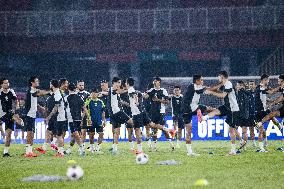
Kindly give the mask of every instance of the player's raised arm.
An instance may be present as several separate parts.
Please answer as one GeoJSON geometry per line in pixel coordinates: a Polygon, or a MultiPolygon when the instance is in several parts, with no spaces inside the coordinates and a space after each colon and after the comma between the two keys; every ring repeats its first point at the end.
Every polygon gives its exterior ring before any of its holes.
{"type": "Polygon", "coordinates": [[[101,91],[99,94],[101,95],[98,97],[102,97],[104,95],[108,95],[108,91],[101,91]]]}
{"type": "Polygon", "coordinates": [[[219,90],[222,86],[223,85],[221,82],[216,85],[209,87],[208,88],[206,85],[205,90],[210,91],[215,91],[219,90]]]}
{"type": "Polygon", "coordinates": [[[280,87],[278,85],[277,87],[268,89],[265,91],[269,94],[273,94],[279,92],[280,87]]]}
{"type": "Polygon", "coordinates": [[[44,113],[46,110],[46,108],[38,104],[37,107],[39,110],[40,111],[44,113]]]}
{"type": "Polygon", "coordinates": [[[49,90],[37,90],[36,95],[39,97],[45,96],[51,93],[51,91],[49,90]]]}
{"type": "Polygon", "coordinates": [[[226,97],[228,93],[226,92],[217,92],[209,90],[205,90],[205,94],[211,95],[215,96],[219,98],[225,98],[226,97]]]}
{"type": "Polygon", "coordinates": [[[149,97],[149,95],[146,91],[144,94],[143,92],[143,97],[144,99],[148,99],[149,97]]]}
{"type": "Polygon", "coordinates": [[[270,107],[274,105],[280,104],[280,103],[284,101],[284,97],[282,94],[280,97],[276,98],[276,99],[271,101],[268,105],[270,107]]]}
{"type": "Polygon", "coordinates": [[[19,101],[17,100],[17,96],[13,89],[10,89],[10,91],[11,91],[13,96],[12,97],[12,112],[14,112],[19,109],[19,101]]]}
{"type": "Polygon", "coordinates": [[[53,115],[55,115],[58,111],[60,104],[55,104],[55,105],[51,112],[45,119],[45,123],[47,124],[53,115]]]}

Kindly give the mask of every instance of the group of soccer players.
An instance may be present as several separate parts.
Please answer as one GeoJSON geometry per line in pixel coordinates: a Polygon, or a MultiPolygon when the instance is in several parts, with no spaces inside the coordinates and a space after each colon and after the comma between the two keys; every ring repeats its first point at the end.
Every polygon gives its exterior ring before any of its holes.
{"type": "Polygon", "coordinates": [[[205,121],[215,116],[226,116],[226,123],[230,126],[231,149],[228,155],[236,155],[236,136],[241,140],[241,148],[245,148],[248,140],[247,130],[249,126],[251,133],[251,139],[254,140],[254,127],[259,130],[258,142],[259,146],[258,152],[266,152],[265,148],[267,144],[266,135],[263,124],[271,119],[280,129],[284,126],[275,117],[284,118],[284,75],[280,75],[278,79],[278,86],[273,89],[269,87],[269,75],[262,74],[260,83],[256,86],[255,82],[251,81],[247,84],[242,81],[237,81],[236,88],[229,80],[227,71],[221,71],[218,76],[219,82],[214,86],[204,86],[202,75],[193,75],[193,81],[182,96],[181,86],[174,86],[173,94],[169,95],[166,89],[161,87],[162,81],[160,77],[154,77],[146,92],[141,92],[135,89],[135,81],[132,77],[122,80],[118,77],[113,77],[109,88],[109,81],[102,80],[100,87],[96,87],[89,92],[85,91],[85,83],[81,79],[75,83],[69,83],[67,79],[50,80],[50,90],[39,90],[39,78],[34,76],[29,79],[28,84],[29,88],[26,94],[24,110],[19,113],[20,106],[15,92],[11,89],[7,78],[1,78],[0,111],[1,121],[5,123],[5,144],[3,157],[10,157],[9,150],[11,139],[11,134],[14,129],[14,122],[22,126],[27,133],[25,157],[38,157],[33,148],[33,144],[37,111],[41,111],[45,117],[45,122],[48,126],[46,132],[45,141],[42,146],[34,149],[43,154],[47,152],[49,146],[57,152],[56,156],[60,157],[71,154],[73,146],[77,143],[80,155],[85,156],[86,152],[85,147],[86,136],[88,133],[90,144],[89,149],[92,154],[102,154],[101,145],[104,139],[104,127],[106,127],[106,120],[110,118],[113,134],[113,141],[111,152],[116,155],[119,151],[118,146],[121,125],[125,123],[128,133],[128,139],[131,151],[138,153],[143,152],[142,143],[143,136],[148,143],[150,150],[157,151],[157,131],[161,130],[169,142],[171,151],[180,145],[183,129],[186,129],[186,148],[188,156],[199,156],[193,151],[191,142],[192,129],[192,117],[196,115],[199,122],[205,121]],[[224,104],[219,107],[212,107],[199,104],[201,95],[212,95],[224,99],[224,104]],[[172,129],[166,127],[164,119],[167,106],[171,106],[174,125],[172,129]],[[69,128],[71,132],[71,139],[64,149],[64,138],[69,128]],[[45,108],[39,105],[37,98],[47,96],[45,108]],[[268,99],[267,94],[279,93],[283,93],[276,99],[268,99]],[[278,104],[283,104],[278,110],[270,111],[271,107],[278,104]],[[134,148],[133,137],[135,133],[137,149],[134,148]],[[237,131],[237,127],[242,127],[242,136],[237,131]],[[94,137],[96,132],[98,136],[96,147],[94,137]],[[141,127],[145,127],[146,135],[142,134],[141,127]],[[174,138],[178,143],[173,143],[174,138]]]}

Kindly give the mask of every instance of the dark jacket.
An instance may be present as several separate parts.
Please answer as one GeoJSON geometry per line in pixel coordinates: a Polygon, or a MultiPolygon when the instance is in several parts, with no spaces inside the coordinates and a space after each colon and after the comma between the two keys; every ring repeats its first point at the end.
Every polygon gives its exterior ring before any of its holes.
{"type": "Polygon", "coordinates": [[[245,118],[243,119],[248,119],[250,114],[250,96],[249,92],[244,89],[242,89],[237,92],[237,99],[240,111],[240,117],[245,118]]]}

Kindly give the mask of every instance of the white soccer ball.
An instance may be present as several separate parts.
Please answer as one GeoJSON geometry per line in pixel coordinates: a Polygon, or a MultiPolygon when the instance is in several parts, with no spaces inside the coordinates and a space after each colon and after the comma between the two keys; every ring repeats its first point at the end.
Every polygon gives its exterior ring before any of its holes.
{"type": "Polygon", "coordinates": [[[142,165],[147,164],[149,160],[149,158],[147,154],[143,153],[139,154],[136,156],[136,163],[142,165]]]}
{"type": "Polygon", "coordinates": [[[84,173],[83,169],[79,166],[78,165],[74,165],[72,166],[67,169],[67,174],[66,172],[67,177],[71,180],[77,180],[81,178],[82,178],[82,177],[84,173]]]}

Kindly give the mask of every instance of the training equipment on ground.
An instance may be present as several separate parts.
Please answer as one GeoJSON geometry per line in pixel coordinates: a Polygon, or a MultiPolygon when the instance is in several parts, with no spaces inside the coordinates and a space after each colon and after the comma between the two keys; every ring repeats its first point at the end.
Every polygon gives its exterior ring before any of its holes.
{"type": "Polygon", "coordinates": [[[43,175],[37,174],[39,175],[35,175],[23,178],[22,181],[25,182],[55,182],[62,181],[66,180],[66,177],[55,175],[43,175]]]}
{"type": "Polygon", "coordinates": [[[148,155],[144,153],[141,153],[137,155],[136,158],[136,163],[142,165],[147,164],[149,160],[148,155]]]}
{"type": "Polygon", "coordinates": [[[178,161],[174,160],[165,160],[167,161],[162,161],[155,163],[158,165],[178,165],[182,164],[178,161]]]}
{"type": "Polygon", "coordinates": [[[205,179],[198,179],[195,183],[194,185],[197,186],[205,186],[209,184],[209,182],[205,179]]]}
{"type": "Polygon", "coordinates": [[[68,178],[68,179],[73,180],[78,180],[82,178],[84,173],[82,168],[81,167],[77,165],[74,165],[72,166],[67,169],[67,173],[66,174],[68,178]]]}
{"type": "Polygon", "coordinates": [[[69,164],[74,164],[78,163],[74,160],[68,160],[67,163],[67,164],[71,165],[69,164]]]}

